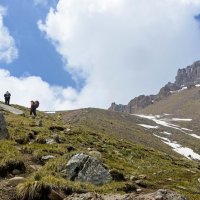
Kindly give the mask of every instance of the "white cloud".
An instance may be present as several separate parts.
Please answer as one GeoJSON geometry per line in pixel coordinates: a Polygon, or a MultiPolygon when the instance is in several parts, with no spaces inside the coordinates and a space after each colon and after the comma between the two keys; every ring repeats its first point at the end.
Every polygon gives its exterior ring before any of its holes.
{"type": "Polygon", "coordinates": [[[7,28],[8,27],[5,27],[3,22],[3,18],[6,13],[6,9],[0,5],[0,61],[5,61],[3,62],[9,63],[11,62],[18,57],[18,51],[15,45],[15,42],[13,38],[10,34],[7,28]]]}
{"type": "Polygon", "coordinates": [[[93,106],[107,108],[113,100],[119,103],[126,103],[133,97],[143,93],[145,94],[158,92],[159,88],[169,81],[173,81],[178,67],[184,67],[194,61],[199,59],[200,45],[200,31],[198,22],[193,17],[200,12],[200,0],[188,0],[126,0],[59,0],[56,9],[50,9],[45,21],[38,21],[39,28],[54,45],[57,50],[63,57],[67,64],[66,69],[71,72],[73,76],[77,78],[81,77],[85,78],[85,85],[81,91],[73,101],[69,101],[73,106],[78,107],[93,106]]]}
{"type": "Polygon", "coordinates": [[[70,88],[65,88],[53,86],[50,86],[47,82],[43,81],[40,77],[32,76],[22,77],[18,78],[10,75],[9,71],[2,69],[0,69],[0,85],[5,87],[0,88],[1,99],[3,102],[3,94],[8,90],[11,94],[11,103],[16,104],[22,105],[27,107],[31,106],[29,105],[31,100],[39,100],[40,102],[40,110],[59,110],[73,108],[73,104],[72,102],[77,98],[77,94],[75,90],[69,87],[70,88]]]}

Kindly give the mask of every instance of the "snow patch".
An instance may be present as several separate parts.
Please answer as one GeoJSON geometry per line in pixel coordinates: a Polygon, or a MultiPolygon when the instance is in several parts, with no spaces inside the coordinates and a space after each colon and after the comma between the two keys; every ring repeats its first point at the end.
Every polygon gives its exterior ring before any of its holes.
{"type": "Polygon", "coordinates": [[[195,138],[200,139],[200,136],[195,134],[187,134],[195,138]]]}
{"type": "Polygon", "coordinates": [[[172,91],[169,92],[172,94],[180,92],[187,89],[187,87],[184,87],[178,90],[172,91]]]}
{"type": "Polygon", "coordinates": [[[172,121],[188,121],[188,122],[192,121],[192,119],[188,119],[176,118],[172,118],[172,121]]]}
{"type": "Polygon", "coordinates": [[[167,135],[172,135],[172,134],[165,131],[160,133],[167,135]]]}
{"type": "Polygon", "coordinates": [[[200,160],[200,155],[196,153],[191,149],[187,147],[184,147],[179,144],[175,141],[171,142],[173,141],[171,141],[167,138],[162,137],[155,134],[153,135],[163,140],[162,141],[162,142],[172,147],[174,151],[178,153],[191,160],[191,159],[195,159],[200,160]]]}
{"type": "Polygon", "coordinates": [[[191,131],[192,133],[193,130],[185,128],[181,128],[182,130],[191,131]]]}
{"type": "Polygon", "coordinates": [[[158,129],[160,127],[158,126],[154,126],[143,124],[137,124],[145,128],[150,129],[158,129]]]}
{"type": "Polygon", "coordinates": [[[46,114],[55,114],[57,112],[53,111],[45,111],[46,114]]]}

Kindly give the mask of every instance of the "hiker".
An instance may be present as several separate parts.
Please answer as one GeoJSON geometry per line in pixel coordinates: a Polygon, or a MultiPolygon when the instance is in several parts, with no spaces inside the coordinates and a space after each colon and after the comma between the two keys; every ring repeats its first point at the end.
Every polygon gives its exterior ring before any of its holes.
{"type": "Polygon", "coordinates": [[[39,106],[39,101],[35,101],[35,103],[32,99],[31,104],[30,115],[34,114],[34,116],[37,116],[36,111],[36,110],[39,106]]]}
{"type": "Polygon", "coordinates": [[[7,91],[4,95],[5,100],[5,104],[8,105],[10,105],[10,100],[11,94],[7,91]]]}

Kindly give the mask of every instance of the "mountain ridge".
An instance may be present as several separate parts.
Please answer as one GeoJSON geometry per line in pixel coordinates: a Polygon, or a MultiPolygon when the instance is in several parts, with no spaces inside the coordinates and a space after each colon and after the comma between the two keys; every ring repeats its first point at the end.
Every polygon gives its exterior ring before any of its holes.
{"type": "Polygon", "coordinates": [[[108,109],[109,110],[121,112],[131,113],[135,113],[155,103],[165,99],[171,95],[175,92],[180,90],[184,88],[188,88],[189,89],[195,87],[195,85],[199,85],[200,83],[200,61],[197,61],[193,63],[193,64],[181,69],[178,69],[175,79],[174,83],[169,82],[163,87],[160,90],[157,95],[141,95],[131,100],[130,101],[127,105],[117,104],[114,101],[108,109]]]}

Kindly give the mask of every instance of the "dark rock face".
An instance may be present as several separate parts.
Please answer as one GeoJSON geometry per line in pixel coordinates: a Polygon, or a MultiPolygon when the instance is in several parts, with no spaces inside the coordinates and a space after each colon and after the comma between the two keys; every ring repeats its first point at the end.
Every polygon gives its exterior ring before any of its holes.
{"type": "Polygon", "coordinates": [[[102,164],[100,161],[92,157],[81,153],[74,156],[70,159],[66,166],[66,169],[62,171],[66,175],[68,179],[75,181],[90,182],[96,185],[101,185],[106,183],[112,180],[111,174],[109,172],[102,164]]]}
{"type": "Polygon", "coordinates": [[[200,61],[198,61],[192,64],[192,65],[182,69],[178,69],[177,75],[174,83],[169,82],[163,87],[162,87],[157,95],[148,95],[150,96],[141,95],[131,100],[128,104],[129,105],[124,105],[112,103],[111,107],[108,109],[111,110],[121,112],[134,113],[150,105],[156,101],[159,101],[166,98],[172,94],[172,91],[176,91],[179,90],[184,87],[188,87],[188,89],[195,87],[196,84],[200,84],[200,61]]]}
{"type": "Polygon", "coordinates": [[[178,72],[176,78],[175,84],[176,84],[180,86],[187,86],[191,84],[199,84],[200,82],[200,61],[198,61],[194,63],[190,66],[186,66],[188,67],[182,69],[178,69],[178,72]]]}
{"type": "Polygon", "coordinates": [[[111,107],[107,110],[111,110],[119,112],[126,112],[126,105],[119,104],[118,106],[114,101],[111,105],[111,107]]]}
{"type": "Polygon", "coordinates": [[[137,97],[130,101],[126,107],[126,112],[131,113],[135,113],[137,110],[142,109],[153,103],[154,99],[155,99],[154,96],[150,96],[140,95],[141,96],[137,97]]]}
{"type": "Polygon", "coordinates": [[[0,139],[8,139],[9,138],[9,134],[7,129],[7,125],[5,119],[2,112],[1,114],[0,112],[0,139]]]}

